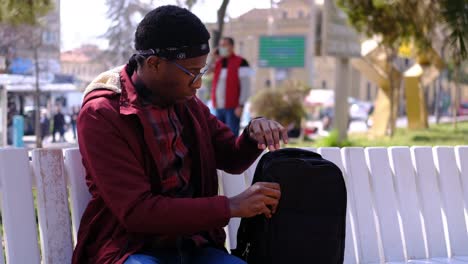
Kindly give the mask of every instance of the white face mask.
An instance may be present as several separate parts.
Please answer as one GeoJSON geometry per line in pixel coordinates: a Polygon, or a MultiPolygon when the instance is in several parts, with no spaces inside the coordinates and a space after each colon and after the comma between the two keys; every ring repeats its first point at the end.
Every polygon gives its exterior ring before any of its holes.
{"type": "Polygon", "coordinates": [[[228,52],[227,48],[223,47],[219,47],[219,55],[223,57],[227,57],[228,56],[228,52]]]}

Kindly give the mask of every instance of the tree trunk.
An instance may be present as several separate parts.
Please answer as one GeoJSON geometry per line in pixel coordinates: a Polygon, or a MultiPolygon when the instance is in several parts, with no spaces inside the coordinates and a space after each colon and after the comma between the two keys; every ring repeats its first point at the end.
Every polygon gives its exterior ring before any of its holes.
{"type": "Polygon", "coordinates": [[[396,116],[398,116],[398,111],[397,109],[397,114],[395,116],[395,108],[398,104],[398,102],[394,102],[399,99],[398,93],[395,88],[394,69],[392,65],[396,52],[394,49],[389,49],[387,52],[387,62],[389,69],[389,73],[388,77],[389,77],[390,107],[390,112],[388,128],[388,135],[392,138],[395,132],[396,122],[396,116]]]}
{"type": "Polygon", "coordinates": [[[39,74],[39,69],[38,52],[38,48],[37,45],[34,49],[35,71],[35,89],[34,98],[35,120],[35,126],[36,144],[36,148],[42,148],[42,140],[40,118],[40,95],[39,74]]]}
{"type": "Polygon", "coordinates": [[[217,29],[213,32],[212,47],[217,47],[220,40],[222,36],[224,27],[224,20],[227,9],[229,2],[229,0],[223,0],[217,12],[217,29]]]}
{"type": "Polygon", "coordinates": [[[453,126],[454,130],[457,130],[457,115],[458,109],[460,102],[460,92],[459,78],[460,64],[456,63],[454,69],[454,77],[455,93],[453,101],[453,107],[452,105],[453,112],[452,114],[453,118],[452,123],[453,121],[453,126]]]}
{"type": "Polygon", "coordinates": [[[441,111],[441,103],[442,99],[441,96],[443,79],[442,75],[442,71],[441,70],[438,80],[437,79],[436,84],[435,91],[436,89],[435,103],[435,110],[434,112],[436,125],[440,123],[441,111]]]}

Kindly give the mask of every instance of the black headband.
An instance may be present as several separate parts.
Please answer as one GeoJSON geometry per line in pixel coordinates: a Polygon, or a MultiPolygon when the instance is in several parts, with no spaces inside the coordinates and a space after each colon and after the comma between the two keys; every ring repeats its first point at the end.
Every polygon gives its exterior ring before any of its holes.
{"type": "Polygon", "coordinates": [[[162,57],[169,60],[174,60],[190,58],[198,57],[204,55],[209,54],[210,50],[208,43],[205,43],[197,45],[191,46],[176,47],[178,48],[173,47],[163,48],[157,48],[146,50],[138,50],[138,55],[147,56],[155,55],[159,57],[162,57]]]}

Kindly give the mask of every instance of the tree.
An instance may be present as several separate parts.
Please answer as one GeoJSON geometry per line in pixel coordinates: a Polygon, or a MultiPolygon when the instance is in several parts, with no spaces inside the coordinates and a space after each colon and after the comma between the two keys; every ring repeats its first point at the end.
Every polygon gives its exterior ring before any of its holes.
{"type": "Polygon", "coordinates": [[[223,33],[224,25],[224,21],[227,9],[229,2],[229,0],[223,0],[217,12],[217,29],[213,32],[212,41],[212,47],[217,47],[220,40],[223,33]]]}
{"type": "Polygon", "coordinates": [[[8,0],[3,0],[0,6],[0,23],[4,23],[16,25],[21,25],[25,24],[30,25],[38,25],[39,19],[45,15],[53,8],[53,4],[51,0],[30,0],[26,1],[8,0]]]}
{"type": "Polygon", "coordinates": [[[393,136],[396,121],[397,109],[397,104],[395,103],[398,98],[399,83],[396,83],[394,78],[395,72],[392,66],[397,56],[397,52],[402,43],[407,42],[413,31],[414,27],[411,27],[410,18],[406,16],[406,12],[401,12],[401,7],[395,6],[400,2],[396,1],[389,3],[383,0],[379,1],[351,0],[338,0],[338,4],[344,11],[347,15],[351,24],[360,32],[365,34],[369,37],[378,36],[381,40],[380,44],[384,47],[387,63],[386,62],[387,69],[384,71],[388,73],[389,79],[389,91],[390,109],[389,134],[393,136]]]}
{"type": "MultiPolygon", "coordinates": [[[[385,48],[387,55],[387,65],[392,65],[397,55],[397,50],[403,43],[414,42],[420,54],[424,54],[433,44],[437,28],[444,27],[448,33],[449,39],[451,43],[452,57],[457,56],[466,58],[466,41],[468,26],[467,9],[466,0],[445,0],[441,1],[433,0],[420,1],[416,0],[337,0],[338,4],[348,16],[350,23],[360,32],[365,34],[370,37],[378,35],[381,39],[381,45],[385,48]]],[[[392,69],[390,69],[390,99],[392,112],[394,113],[395,100],[399,97],[394,95],[398,89],[398,84],[393,83],[392,77],[392,69]]],[[[395,115],[391,114],[390,127],[389,131],[392,136],[395,124],[395,115]]]]}
{"type": "MultiPolygon", "coordinates": [[[[221,4],[217,11],[217,28],[213,33],[212,37],[211,44],[212,47],[216,47],[218,44],[221,38],[223,32],[224,26],[224,22],[228,5],[229,4],[229,0],[222,0],[221,4]]],[[[177,0],[177,4],[180,6],[185,6],[190,10],[192,9],[194,5],[199,1],[197,0],[177,0]]]]}
{"type": "Polygon", "coordinates": [[[447,40],[449,44],[448,56],[454,67],[453,72],[454,82],[456,87],[455,90],[455,94],[453,104],[453,125],[454,129],[457,129],[457,109],[460,103],[460,97],[461,93],[459,84],[461,75],[463,62],[468,58],[468,54],[466,45],[468,37],[468,5],[465,0],[440,0],[440,12],[441,14],[440,19],[446,36],[447,34],[448,36],[447,40]]]}
{"type": "Polygon", "coordinates": [[[36,145],[37,149],[42,147],[42,142],[40,120],[40,93],[41,95],[39,84],[39,56],[38,51],[42,43],[42,19],[54,6],[51,0],[36,0],[22,1],[6,0],[0,7],[0,23],[2,23],[2,29],[7,31],[14,32],[11,36],[11,38],[5,38],[1,43],[3,48],[8,52],[10,47],[23,38],[28,39],[34,54],[35,63],[34,67],[35,77],[35,92],[34,96],[35,116],[35,125],[36,145]]]}
{"type": "Polygon", "coordinates": [[[107,52],[108,58],[112,58],[110,62],[114,65],[119,65],[127,62],[131,56],[135,52],[133,42],[134,44],[134,33],[140,18],[153,9],[151,3],[147,3],[140,0],[106,0],[106,4],[108,7],[107,16],[111,23],[110,27],[103,36],[109,41],[109,46],[107,52]]]}

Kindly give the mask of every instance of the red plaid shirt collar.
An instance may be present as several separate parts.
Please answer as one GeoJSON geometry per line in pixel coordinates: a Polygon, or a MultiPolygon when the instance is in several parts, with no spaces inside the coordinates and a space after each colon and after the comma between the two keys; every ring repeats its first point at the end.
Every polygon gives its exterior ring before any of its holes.
{"type": "MultiPolygon", "coordinates": [[[[193,195],[193,191],[190,186],[190,179],[191,161],[188,148],[184,143],[182,137],[182,133],[183,127],[176,113],[174,106],[162,108],[152,105],[141,100],[148,119],[153,129],[153,134],[158,150],[155,158],[158,162],[157,166],[161,181],[161,188],[162,194],[170,196],[189,197],[193,195]]],[[[146,89],[136,73],[131,77],[135,88],[146,89]]]]}
{"type": "Polygon", "coordinates": [[[169,194],[177,196],[185,196],[189,190],[191,162],[188,149],[182,139],[182,131],[183,127],[178,118],[173,107],[165,108],[160,108],[151,106],[146,107],[150,122],[153,128],[154,137],[159,150],[158,153],[159,157],[156,157],[159,162],[157,167],[161,176],[161,188],[163,194],[169,194]]]}

